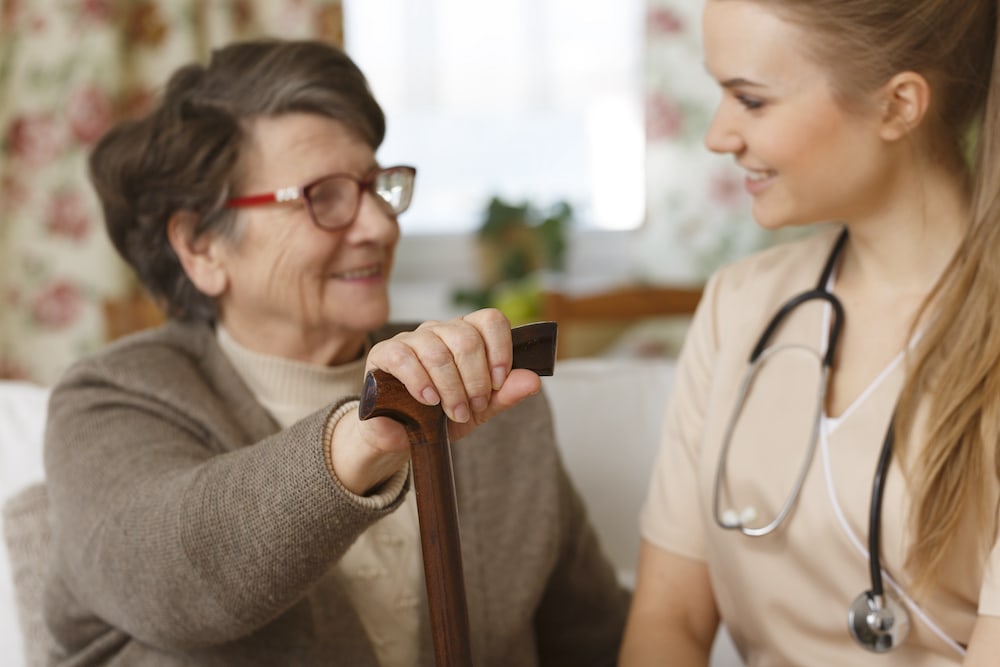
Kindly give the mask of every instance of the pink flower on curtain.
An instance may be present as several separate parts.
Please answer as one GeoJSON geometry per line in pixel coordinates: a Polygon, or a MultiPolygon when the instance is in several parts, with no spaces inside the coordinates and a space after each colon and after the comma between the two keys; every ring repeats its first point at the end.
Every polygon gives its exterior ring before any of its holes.
{"type": "Polygon", "coordinates": [[[10,173],[4,173],[0,185],[0,212],[6,212],[14,209],[22,205],[29,200],[29,190],[25,182],[14,174],[10,173]]]}
{"type": "Polygon", "coordinates": [[[6,134],[7,151],[10,155],[25,162],[31,167],[44,166],[60,156],[62,149],[59,127],[51,113],[26,113],[14,118],[10,125],[6,134]]]}
{"type": "Polygon", "coordinates": [[[32,315],[37,323],[46,328],[57,329],[66,327],[74,322],[81,313],[81,296],[77,286],[68,280],[59,280],[45,287],[35,300],[32,307],[32,315]]]}
{"type": "Polygon", "coordinates": [[[684,22],[677,13],[667,8],[658,7],[660,8],[651,8],[647,13],[647,31],[652,34],[659,35],[674,35],[683,32],[685,28],[684,22]]]}
{"type": "Polygon", "coordinates": [[[23,10],[23,0],[0,0],[0,23],[5,28],[12,28],[17,22],[23,10]]]}
{"type": "Polygon", "coordinates": [[[19,287],[15,285],[16,286],[10,286],[3,294],[3,303],[6,308],[15,308],[21,304],[21,291],[19,287]]]}
{"type": "Polygon", "coordinates": [[[109,0],[83,0],[81,3],[81,8],[84,18],[86,18],[101,23],[108,23],[113,17],[113,9],[109,0]]]}
{"type": "Polygon", "coordinates": [[[70,127],[77,141],[86,146],[93,144],[109,127],[113,119],[113,111],[111,101],[104,90],[96,86],[88,85],[73,92],[70,97],[67,112],[70,127]]]}
{"type": "Polygon", "coordinates": [[[651,92],[646,98],[646,125],[647,141],[666,140],[678,136],[683,130],[684,119],[682,110],[677,101],[665,95],[661,92],[651,92]]]}
{"type": "Polygon", "coordinates": [[[64,190],[54,194],[50,200],[47,213],[47,229],[54,236],[66,237],[76,241],[84,240],[91,228],[91,221],[84,201],[77,190],[64,190]]]}

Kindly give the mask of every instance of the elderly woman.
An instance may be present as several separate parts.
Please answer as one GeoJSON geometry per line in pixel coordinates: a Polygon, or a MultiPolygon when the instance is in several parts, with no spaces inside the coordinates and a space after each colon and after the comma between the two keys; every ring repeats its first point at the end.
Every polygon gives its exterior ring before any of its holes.
{"type": "Polygon", "coordinates": [[[316,42],[261,41],[232,45],[216,52],[208,66],[184,66],[170,80],[159,108],[147,118],[113,128],[92,153],[91,169],[113,243],[170,316],[166,326],[125,339],[70,369],[52,394],[45,455],[57,551],[46,593],[46,620],[55,639],[54,663],[80,665],[281,665],[408,666],[433,663],[406,432],[385,417],[359,421],[356,399],[366,370],[382,369],[398,377],[418,402],[443,405],[455,447],[454,456],[474,659],[477,665],[613,665],[627,603],[557,455],[548,409],[536,374],[511,368],[511,329],[502,314],[487,309],[450,322],[432,322],[389,337],[387,286],[399,233],[396,216],[409,206],[416,171],[408,166],[380,166],[374,154],[384,135],[384,118],[361,73],[341,51],[316,42]]]}

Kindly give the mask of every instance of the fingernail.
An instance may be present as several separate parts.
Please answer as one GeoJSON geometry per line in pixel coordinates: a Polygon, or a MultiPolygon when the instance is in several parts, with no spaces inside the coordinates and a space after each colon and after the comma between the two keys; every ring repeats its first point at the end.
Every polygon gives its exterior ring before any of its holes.
{"type": "Polygon", "coordinates": [[[484,411],[488,406],[489,402],[486,397],[474,397],[471,402],[472,411],[475,413],[479,413],[484,411]]]}
{"type": "Polygon", "coordinates": [[[464,423],[468,421],[470,417],[469,408],[465,403],[461,403],[453,408],[452,412],[454,421],[461,423],[464,423]]]}
{"type": "Polygon", "coordinates": [[[499,390],[502,386],[506,378],[506,367],[493,367],[491,377],[494,390],[499,390]]]}
{"type": "Polygon", "coordinates": [[[440,398],[434,389],[429,386],[422,391],[421,396],[426,403],[430,405],[434,405],[440,402],[440,398]]]}

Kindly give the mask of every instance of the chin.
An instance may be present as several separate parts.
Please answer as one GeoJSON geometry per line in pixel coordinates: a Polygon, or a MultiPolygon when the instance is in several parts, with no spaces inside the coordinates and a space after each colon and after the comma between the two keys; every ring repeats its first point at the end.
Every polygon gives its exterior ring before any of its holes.
{"type": "Polygon", "coordinates": [[[390,310],[387,295],[383,294],[369,295],[364,298],[358,298],[354,295],[350,298],[335,300],[331,299],[324,306],[323,318],[326,323],[346,330],[369,333],[384,325],[389,320],[390,310]]]}
{"type": "Polygon", "coordinates": [[[752,217],[757,225],[764,230],[773,231],[780,229],[787,224],[773,216],[763,215],[754,210],[752,213],[752,217]]]}
{"type": "Polygon", "coordinates": [[[373,320],[367,330],[369,333],[377,330],[386,325],[389,321],[388,315],[384,317],[378,318],[373,320]]]}
{"type": "Polygon", "coordinates": [[[769,210],[762,206],[753,205],[751,213],[758,226],[768,231],[775,231],[791,227],[797,227],[811,224],[812,219],[806,219],[801,216],[769,210]]]}
{"type": "Polygon", "coordinates": [[[371,311],[362,313],[356,313],[350,318],[353,324],[352,328],[359,331],[363,331],[367,334],[377,330],[389,322],[389,309],[387,307],[383,309],[375,309],[371,311]]]}

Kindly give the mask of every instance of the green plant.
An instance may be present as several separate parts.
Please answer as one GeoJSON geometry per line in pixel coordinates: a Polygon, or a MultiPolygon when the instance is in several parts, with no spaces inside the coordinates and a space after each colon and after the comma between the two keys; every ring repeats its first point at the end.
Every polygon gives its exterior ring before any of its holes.
{"type": "Polygon", "coordinates": [[[568,203],[561,201],[546,209],[540,209],[530,203],[512,204],[494,196],[488,204],[476,234],[479,256],[480,286],[472,288],[457,288],[452,295],[454,304],[473,308],[498,307],[515,323],[527,321],[539,316],[541,308],[541,291],[537,278],[540,271],[562,271],[565,267],[568,229],[573,220],[573,212],[568,203]]]}

